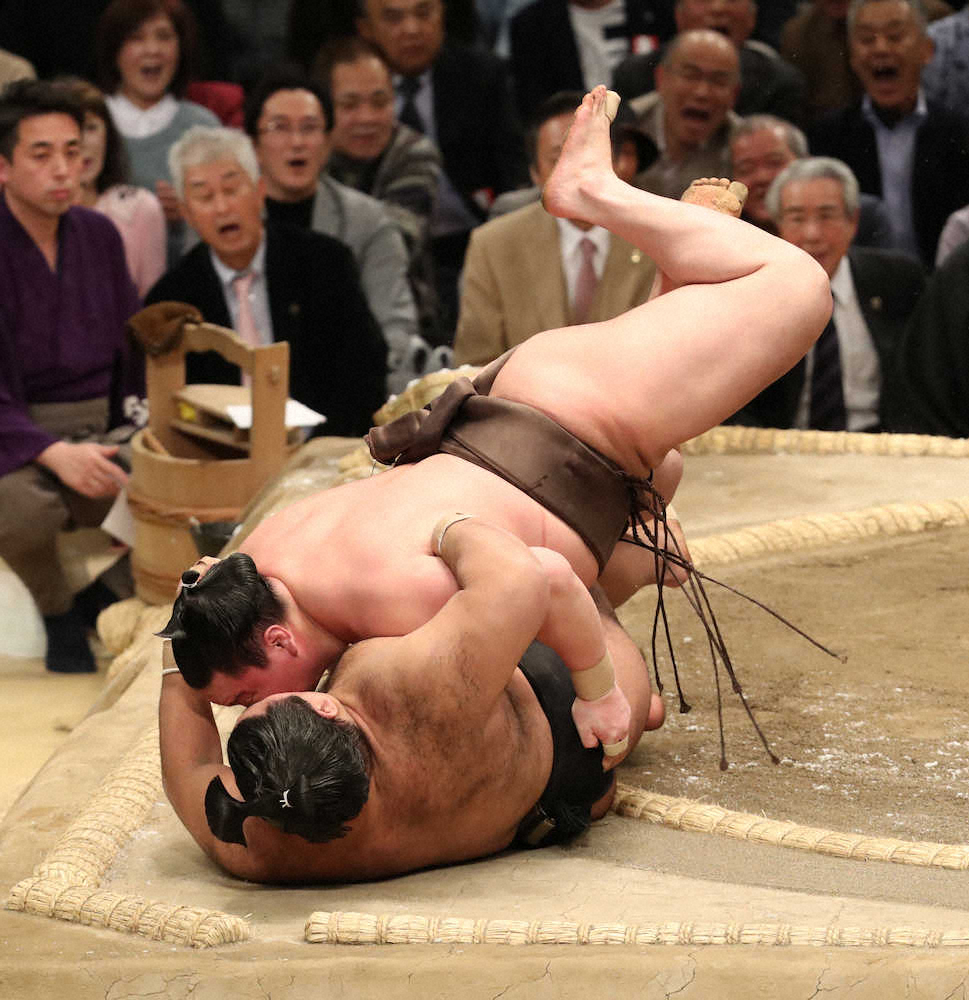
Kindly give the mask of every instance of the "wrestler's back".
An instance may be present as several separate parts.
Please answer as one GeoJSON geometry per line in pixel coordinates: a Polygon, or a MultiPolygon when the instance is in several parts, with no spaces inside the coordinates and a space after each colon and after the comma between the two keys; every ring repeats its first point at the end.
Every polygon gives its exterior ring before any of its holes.
{"type": "Polygon", "coordinates": [[[325,490],[281,510],[262,521],[240,548],[252,556],[262,574],[282,579],[304,611],[324,627],[347,642],[377,635],[404,635],[429,619],[456,590],[452,575],[431,549],[432,529],[442,515],[455,511],[473,513],[515,534],[530,545],[543,545],[565,554],[582,580],[592,583],[597,573],[596,562],[576,533],[526,494],[497,476],[454,456],[436,455],[416,464],[395,468],[366,479],[325,490]]]}

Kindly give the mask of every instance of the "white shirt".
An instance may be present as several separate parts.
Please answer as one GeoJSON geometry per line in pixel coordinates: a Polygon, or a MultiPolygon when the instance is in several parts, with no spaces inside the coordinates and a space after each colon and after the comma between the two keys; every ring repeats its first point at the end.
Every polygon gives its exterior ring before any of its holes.
{"type": "MultiPolygon", "coordinates": [[[[881,378],[878,354],[860,308],[847,255],[841,260],[830,283],[834,300],[833,320],[837,332],[842,373],[842,382],[846,411],[848,431],[862,431],[880,423],[879,408],[881,378]]],[[[814,346],[806,357],[805,381],[799,401],[795,427],[801,429],[808,428],[811,383],[814,366],[814,346]]]]}
{"type": "Polygon", "coordinates": [[[122,136],[134,139],[147,138],[160,132],[172,122],[178,110],[178,102],[171,94],[167,94],[153,106],[147,109],[140,108],[120,93],[105,98],[113,120],[122,136]]]}
{"type": "Polygon", "coordinates": [[[233,329],[238,329],[239,303],[233,281],[244,273],[252,273],[254,277],[249,289],[250,307],[263,347],[274,343],[271,315],[265,271],[265,235],[248,268],[242,272],[226,266],[210,248],[209,252],[212,263],[221,284],[233,329]]]}
{"type": "Polygon", "coordinates": [[[610,85],[614,68],[628,53],[629,48],[625,30],[626,22],[625,0],[612,0],[604,6],[596,9],[586,9],[569,2],[567,6],[569,18],[578,51],[585,89],[589,90],[598,84],[610,85]]]}
{"type": "Polygon", "coordinates": [[[607,256],[611,245],[611,236],[607,229],[597,227],[584,231],[567,220],[556,218],[559,231],[559,243],[563,270],[570,307],[574,307],[575,291],[583,258],[580,242],[587,237],[596,245],[596,252],[593,256],[593,266],[597,280],[601,281],[607,256]]]}

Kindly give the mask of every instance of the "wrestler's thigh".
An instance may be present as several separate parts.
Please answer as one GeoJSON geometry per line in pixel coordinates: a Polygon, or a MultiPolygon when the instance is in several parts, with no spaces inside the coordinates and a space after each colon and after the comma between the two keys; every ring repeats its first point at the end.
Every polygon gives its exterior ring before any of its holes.
{"type": "Polygon", "coordinates": [[[491,394],[528,404],[544,412],[586,443],[607,455],[635,475],[646,475],[654,462],[661,460],[659,439],[653,440],[649,432],[648,409],[643,403],[651,379],[644,378],[642,357],[629,357],[629,352],[616,342],[616,320],[608,322],[556,329],[537,334],[518,346],[498,375],[491,394]]]}

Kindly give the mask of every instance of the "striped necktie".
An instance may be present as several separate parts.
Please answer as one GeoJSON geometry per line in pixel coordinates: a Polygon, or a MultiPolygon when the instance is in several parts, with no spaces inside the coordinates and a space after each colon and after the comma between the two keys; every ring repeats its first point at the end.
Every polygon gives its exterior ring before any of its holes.
{"type": "Polygon", "coordinates": [[[828,431],[845,430],[847,418],[843,387],[841,359],[836,327],[831,319],[814,347],[814,364],[810,391],[809,428],[828,431]]]}

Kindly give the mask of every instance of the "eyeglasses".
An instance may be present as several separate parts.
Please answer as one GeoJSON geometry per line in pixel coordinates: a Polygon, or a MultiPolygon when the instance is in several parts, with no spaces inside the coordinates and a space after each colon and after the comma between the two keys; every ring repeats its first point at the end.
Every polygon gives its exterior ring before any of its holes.
{"type": "Polygon", "coordinates": [[[296,123],[281,119],[274,119],[258,129],[258,134],[263,135],[274,141],[284,141],[296,135],[305,140],[321,137],[325,131],[324,122],[316,120],[309,120],[296,123]]]}

